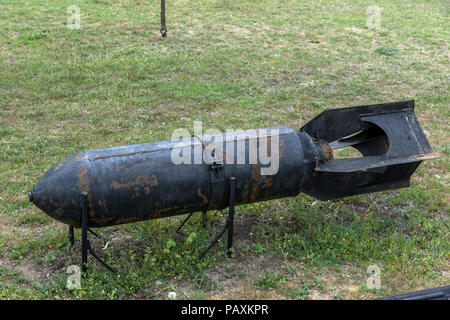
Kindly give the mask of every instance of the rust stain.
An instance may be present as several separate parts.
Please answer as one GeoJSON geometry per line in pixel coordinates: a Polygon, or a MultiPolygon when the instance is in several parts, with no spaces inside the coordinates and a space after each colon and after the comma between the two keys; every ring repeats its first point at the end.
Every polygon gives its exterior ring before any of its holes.
{"type": "Polygon", "coordinates": [[[324,141],[320,141],[320,145],[325,158],[325,161],[329,161],[333,159],[333,152],[331,148],[328,143],[324,141]]]}
{"type": "MultiPolygon", "coordinates": [[[[157,216],[159,217],[161,213],[164,213],[174,211],[175,209],[171,207],[167,208],[160,209],[154,212],[153,216],[157,216]]],[[[156,218],[151,218],[154,219],[156,218]]]]}
{"type": "Polygon", "coordinates": [[[88,192],[89,190],[89,180],[87,176],[87,171],[86,169],[82,169],[79,175],[79,180],[77,184],[77,185],[81,191],[85,191],[88,192]]]}
{"type": "MultiPolygon", "coordinates": [[[[92,202],[93,204],[92,198],[92,194],[90,193],[88,193],[88,200],[89,208],[92,208],[92,202]]],[[[94,217],[95,215],[95,211],[92,209],[90,209],[89,212],[90,217],[94,217]]]]}
{"type": "Polygon", "coordinates": [[[57,171],[58,170],[63,166],[64,162],[65,161],[60,161],[62,162],[59,162],[56,166],[54,170],[57,171]]]}
{"type": "Polygon", "coordinates": [[[123,184],[116,181],[111,182],[110,187],[115,190],[122,188],[129,188],[135,186],[142,186],[151,185],[149,180],[147,176],[137,176],[135,180],[124,183],[123,184]]]}
{"type": "Polygon", "coordinates": [[[254,180],[258,180],[260,175],[260,168],[258,166],[254,166],[251,173],[251,178],[254,180]]]}
{"type": "Polygon", "coordinates": [[[241,198],[244,199],[248,199],[248,194],[249,192],[247,183],[241,182],[243,183],[239,182],[236,184],[237,190],[241,190],[241,198]]]}
{"type": "Polygon", "coordinates": [[[116,224],[124,224],[140,221],[140,219],[136,217],[123,217],[119,218],[115,220],[116,224]]]}
{"type": "Polygon", "coordinates": [[[207,198],[203,193],[202,195],[201,188],[198,188],[197,191],[197,195],[203,199],[202,203],[200,204],[203,205],[204,205],[208,203],[209,202],[207,198]]]}
{"type": "Polygon", "coordinates": [[[253,202],[256,201],[259,190],[258,185],[258,184],[256,181],[252,183],[252,186],[249,199],[253,202]]]}
{"type": "Polygon", "coordinates": [[[266,176],[264,180],[264,187],[266,188],[270,188],[272,186],[273,182],[272,178],[268,176],[266,176]]]}

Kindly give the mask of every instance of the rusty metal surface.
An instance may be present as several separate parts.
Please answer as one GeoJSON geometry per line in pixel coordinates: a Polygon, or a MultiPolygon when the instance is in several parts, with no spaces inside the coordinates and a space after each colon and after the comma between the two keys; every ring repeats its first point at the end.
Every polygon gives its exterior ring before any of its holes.
{"type": "Polygon", "coordinates": [[[315,167],[314,173],[310,182],[305,189],[304,192],[322,200],[328,200],[353,195],[405,187],[409,186],[410,177],[415,170],[422,161],[436,158],[437,154],[433,152],[422,130],[414,113],[415,104],[413,100],[400,102],[328,110],[319,115],[302,127],[301,131],[326,141],[333,150],[350,146],[361,152],[362,157],[335,159],[315,167]]]}
{"type": "MultiPolygon", "coordinates": [[[[279,170],[277,174],[264,176],[260,174],[261,164],[226,164],[221,171],[222,178],[215,182],[211,182],[210,164],[203,162],[199,164],[183,164],[177,165],[172,162],[171,153],[173,149],[179,147],[176,141],[164,141],[104,149],[87,150],[66,158],[48,171],[32,190],[33,202],[46,213],[60,221],[78,227],[80,219],[79,198],[81,192],[88,192],[89,202],[89,225],[93,227],[113,225],[158,218],[198,211],[226,208],[227,204],[227,180],[233,175],[236,179],[236,204],[241,204],[297,195],[312,173],[315,161],[305,162],[301,139],[310,140],[307,135],[301,134],[289,127],[277,127],[280,133],[279,138],[280,143],[279,170]]],[[[249,137],[238,133],[234,145],[243,140],[246,144],[246,160],[249,156],[249,137]]],[[[195,138],[191,138],[192,152],[201,143],[195,138]]],[[[237,163],[237,152],[234,152],[234,163],[237,163]]],[[[223,153],[226,158],[226,145],[223,153]]]]}
{"type": "MultiPolygon", "coordinates": [[[[405,187],[409,185],[410,177],[421,162],[436,157],[419,125],[414,113],[414,101],[401,102],[327,110],[309,122],[298,131],[286,126],[268,128],[268,140],[272,141],[276,137],[270,135],[276,131],[279,139],[279,170],[273,175],[261,175],[262,165],[259,160],[253,164],[248,160],[256,151],[250,147],[251,136],[244,133],[236,133],[232,141],[233,153],[224,143],[223,160],[216,163],[213,153],[206,152],[210,136],[194,136],[184,144],[191,150],[192,158],[198,148],[206,153],[199,164],[175,164],[171,157],[172,152],[184,147],[177,141],[164,141],[102,149],[87,150],[68,157],[51,168],[35,186],[30,194],[30,201],[55,219],[76,227],[80,227],[80,212],[79,201],[81,192],[87,192],[89,208],[89,227],[100,227],[160,218],[194,212],[225,208],[227,204],[230,177],[236,177],[236,205],[291,196],[304,192],[322,200],[333,199],[358,194],[405,187]],[[349,146],[361,151],[362,157],[346,159],[333,159],[333,150],[349,146]],[[237,164],[237,146],[240,142],[245,144],[245,164],[237,164]]],[[[223,142],[229,139],[224,133],[223,142]]]]}

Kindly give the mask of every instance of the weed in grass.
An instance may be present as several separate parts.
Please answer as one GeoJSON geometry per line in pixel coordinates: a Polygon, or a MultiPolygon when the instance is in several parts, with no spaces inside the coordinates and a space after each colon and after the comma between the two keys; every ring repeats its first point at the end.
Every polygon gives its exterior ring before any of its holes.
{"type": "Polygon", "coordinates": [[[308,284],[300,284],[299,286],[293,287],[284,288],[280,290],[283,295],[290,299],[292,299],[303,300],[309,297],[311,293],[310,288],[308,284]]]}
{"type": "Polygon", "coordinates": [[[275,273],[269,270],[258,276],[257,277],[254,282],[255,286],[263,290],[267,290],[276,288],[287,281],[287,279],[285,275],[281,273],[275,273]]]}
{"type": "Polygon", "coordinates": [[[376,48],[375,52],[382,55],[392,56],[397,54],[398,53],[397,49],[392,47],[381,46],[376,48]]]}

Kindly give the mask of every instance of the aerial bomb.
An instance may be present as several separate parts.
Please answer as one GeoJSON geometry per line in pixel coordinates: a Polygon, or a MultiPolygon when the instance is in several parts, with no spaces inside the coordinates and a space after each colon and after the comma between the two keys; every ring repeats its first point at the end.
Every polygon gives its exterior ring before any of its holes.
{"type": "Polygon", "coordinates": [[[200,211],[224,209],[229,205],[230,189],[230,177],[234,178],[235,190],[234,201],[236,205],[286,197],[293,197],[302,192],[321,200],[335,199],[353,195],[407,187],[411,176],[421,162],[436,157],[427,141],[414,112],[414,101],[399,102],[326,110],[298,130],[285,126],[272,127],[253,131],[228,132],[218,135],[198,135],[187,138],[100,149],[85,150],[70,156],[53,166],[37,183],[29,194],[30,200],[45,213],[57,220],[74,227],[81,227],[80,195],[86,192],[89,227],[102,227],[179,215],[200,211]],[[358,150],[362,156],[349,158],[333,158],[336,149],[351,147],[358,150]],[[266,158],[261,156],[261,150],[267,151],[266,158]]]}

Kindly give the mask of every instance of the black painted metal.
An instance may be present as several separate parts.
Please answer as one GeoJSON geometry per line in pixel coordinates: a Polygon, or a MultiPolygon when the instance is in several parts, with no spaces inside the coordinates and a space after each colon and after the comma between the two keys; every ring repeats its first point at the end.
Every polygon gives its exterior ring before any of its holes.
{"type": "Polygon", "coordinates": [[[180,231],[181,229],[190,218],[194,213],[195,212],[193,212],[189,214],[183,221],[178,228],[177,227],[176,233],[180,231]]]}
{"type": "Polygon", "coordinates": [[[183,143],[191,153],[191,159],[194,163],[194,154],[200,150],[201,158],[198,164],[174,164],[171,153],[180,151],[180,141],[164,141],[102,149],[87,150],[73,155],[63,160],[50,169],[34,187],[29,196],[30,201],[54,218],[75,227],[81,227],[79,204],[79,194],[86,191],[86,208],[90,227],[102,227],[210,210],[225,209],[229,204],[230,177],[236,177],[235,200],[236,205],[292,196],[304,192],[322,200],[338,198],[358,194],[398,188],[408,186],[411,175],[422,161],[438,157],[432,151],[414,113],[414,101],[399,102],[338,109],[325,111],[297,131],[284,125],[265,129],[271,141],[277,138],[279,142],[279,169],[274,175],[261,175],[261,170],[264,166],[261,162],[249,163],[249,158],[255,151],[250,149],[250,142],[256,139],[247,132],[234,133],[232,140],[224,133],[221,140],[230,142],[223,146],[224,159],[216,159],[217,155],[207,148],[215,137],[210,135],[194,136],[183,143]],[[333,149],[352,147],[362,152],[360,157],[333,160],[333,149]],[[237,164],[237,145],[245,145],[245,164],[237,164]]]}
{"type": "Polygon", "coordinates": [[[223,236],[227,230],[227,223],[226,223],[222,230],[219,233],[203,252],[199,255],[199,259],[203,258],[206,254],[223,236]]]}
{"type": "Polygon", "coordinates": [[[160,31],[163,38],[164,36],[164,39],[167,35],[166,19],[165,12],[165,0],[161,0],[161,10],[160,14],[161,22],[161,27],[160,31]]]}
{"type": "Polygon", "coordinates": [[[322,200],[328,200],[347,196],[405,187],[409,186],[410,177],[421,161],[436,158],[422,130],[414,113],[414,100],[407,101],[329,110],[325,111],[302,127],[301,131],[328,143],[333,150],[349,146],[353,147],[362,153],[362,157],[338,159],[331,160],[316,166],[310,183],[305,188],[304,192],[322,200]]]}
{"type": "Polygon", "coordinates": [[[88,227],[102,227],[185,214],[190,214],[181,225],[179,230],[194,212],[223,209],[229,206],[229,217],[223,229],[200,256],[201,257],[228,231],[228,255],[232,246],[233,234],[234,206],[242,204],[292,196],[304,192],[322,200],[334,199],[351,195],[405,187],[409,185],[411,175],[422,161],[438,157],[430,147],[414,113],[414,101],[399,102],[329,110],[322,113],[297,131],[284,125],[265,129],[270,141],[279,140],[278,171],[272,175],[261,175],[261,169],[265,166],[258,160],[255,164],[248,160],[257,151],[249,147],[257,138],[257,134],[252,135],[247,132],[233,133],[230,141],[228,134],[223,134],[223,159],[218,159],[215,151],[208,148],[215,136],[194,136],[183,142],[191,154],[191,163],[175,164],[171,156],[173,152],[180,152],[180,141],[164,141],[102,149],[88,150],[73,155],[63,160],[50,169],[38,182],[29,194],[29,200],[52,217],[69,225],[70,240],[73,244],[73,227],[82,227],[82,270],[86,271],[87,251],[111,270],[109,266],[96,256],[87,237],[87,231],[99,236],[88,227]],[[342,159],[333,159],[333,150],[346,147],[353,147],[361,152],[361,157],[342,159]],[[238,164],[238,145],[245,146],[245,163],[238,164]],[[195,164],[194,155],[200,150],[201,160],[195,164]],[[80,215],[80,193],[82,210],[80,215]]]}
{"type": "Polygon", "coordinates": [[[86,272],[87,268],[86,264],[87,264],[88,242],[87,234],[88,224],[88,203],[87,192],[82,192],[81,195],[81,221],[82,225],[81,238],[82,248],[81,246],[82,256],[82,268],[81,266],[82,272],[86,272]]]}
{"type": "Polygon", "coordinates": [[[203,227],[206,227],[207,221],[207,211],[203,211],[202,213],[202,217],[201,222],[203,227]]]}
{"type": "Polygon", "coordinates": [[[116,271],[112,268],[105,262],[99,257],[96,254],[91,245],[89,241],[88,242],[88,249],[92,256],[111,272],[115,272],[116,271]]]}
{"type": "Polygon", "coordinates": [[[450,285],[448,286],[440,287],[422,290],[408,293],[399,295],[382,298],[379,300],[450,300],[450,285]]]}
{"type": "MultiPolygon", "coordinates": [[[[321,152],[310,137],[289,127],[282,127],[269,128],[268,132],[277,129],[280,146],[279,170],[275,175],[260,175],[263,165],[259,162],[255,164],[237,164],[237,152],[234,152],[234,164],[225,163],[222,167],[202,159],[200,164],[174,164],[171,158],[172,150],[178,148],[179,141],[165,141],[103,149],[87,150],[68,157],[49,170],[35,186],[32,191],[33,203],[55,219],[80,228],[80,219],[78,202],[79,194],[84,191],[89,192],[89,227],[100,227],[160,218],[200,211],[225,209],[228,204],[227,194],[229,177],[236,176],[236,204],[241,204],[297,195],[309,180],[319,159],[321,152]]],[[[245,145],[245,159],[249,159],[250,154],[249,147],[249,138],[246,133],[237,133],[231,147],[236,149],[239,142],[245,145]]],[[[188,144],[193,158],[195,150],[202,147],[197,138],[192,138],[188,144]]],[[[204,135],[202,141],[211,141],[211,136],[204,135]]],[[[231,154],[224,145],[224,154],[231,154]]]]}
{"type": "MultiPolygon", "coordinates": [[[[105,267],[112,272],[115,272],[113,268],[112,268],[100,258],[96,254],[92,247],[88,238],[87,233],[89,232],[98,237],[100,236],[88,227],[88,192],[82,192],[80,201],[81,205],[81,223],[82,227],[81,234],[81,253],[82,259],[81,268],[82,272],[87,272],[87,266],[88,252],[105,267]]],[[[74,241],[73,234],[71,234],[71,241],[74,241]]],[[[71,226],[71,227],[73,231],[73,227],[71,226]]]]}
{"type": "Polygon", "coordinates": [[[74,228],[73,226],[69,226],[69,240],[71,244],[72,247],[74,244],[74,228]]]}
{"type": "Polygon", "coordinates": [[[233,240],[234,218],[234,214],[236,188],[236,181],[235,177],[229,177],[229,210],[228,217],[225,224],[223,228],[219,233],[203,252],[199,255],[199,259],[203,258],[208,251],[220,240],[228,229],[227,250],[227,254],[230,258],[232,253],[231,249],[233,245],[233,240]]]}
{"type": "Polygon", "coordinates": [[[234,208],[235,198],[236,186],[236,182],[235,177],[230,177],[229,182],[230,187],[229,206],[229,217],[227,222],[228,228],[227,250],[228,257],[231,257],[232,253],[231,249],[233,245],[233,240],[234,218],[234,212],[235,212],[234,208]]]}
{"type": "Polygon", "coordinates": [[[100,237],[97,233],[92,230],[93,229],[88,228],[87,231],[94,235],[96,237],[100,239],[100,237]]]}
{"type": "MultiPolygon", "coordinates": [[[[175,232],[176,233],[178,233],[186,223],[192,216],[195,212],[193,212],[189,214],[188,215],[179,226],[175,232]]],[[[203,227],[206,227],[207,217],[207,211],[202,211],[202,216],[201,223],[203,227]]]]}

